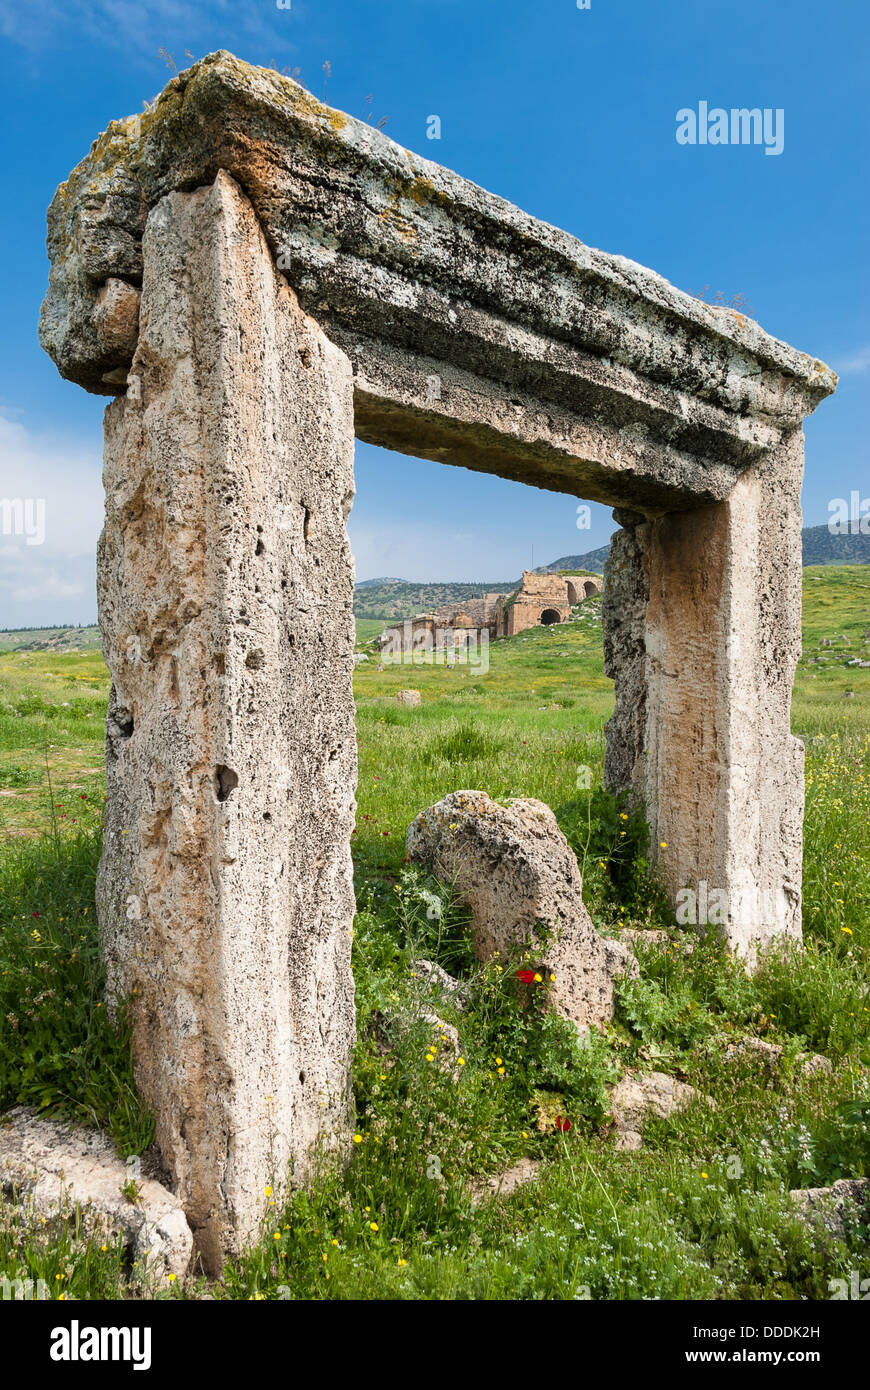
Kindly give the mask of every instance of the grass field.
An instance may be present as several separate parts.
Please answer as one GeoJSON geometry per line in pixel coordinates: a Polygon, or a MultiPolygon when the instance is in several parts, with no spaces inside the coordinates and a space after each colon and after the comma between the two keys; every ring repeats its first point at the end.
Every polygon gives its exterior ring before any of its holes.
{"type": "MultiPolygon", "coordinates": [[[[870,657],[870,567],[804,570],[804,649],[795,686],[792,725],[808,746],[803,954],[768,960],[751,980],[712,942],[687,952],[645,864],[644,826],[600,790],[605,722],[612,708],[612,683],[603,676],[600,603],[589,601],[576,621],[491,644],[489,670],[360,666],[355,673],[360,762],[355,856],[358,909],[354,958],[359,1028],[355,1073],[358,1141],[347,1173],[324,1172],[313,1190],[270,1217],[262,1240],[211,1289],[219,1297],[370,1298],[828,1298],[828,1281],[859,1267],[867,1231],[820,1247],[795,1218],[786,1191],[870,1172],[867,972],[870,931],[870,670],[847,662],[870,657]],[[599,929],[668,925],[672,944],[642,951],[642,979],[622,986],[615,1023],[582,1046],[567,1025],[517,997],[514,965],[475,967],[461,911],[442,888],[404,863],[404,829],[422,808],[458,788],[482,788],[496,798],[533,795],[552,805],[584,868],[584,899],[599,929]],[[671,1121],[649,1121],[639,1153],[617,1153],[609,1136],[606,1086],[627,1066],[665,1069],[713,1099],[671,1121]],[[463,1014],[443,1000],[438,1012],[458,1028],[465,1065],[458,1077],[428,1060],[442,1045],[436,1030],[390,1023],[419,1010],[419,984],[409,963],[421,954],[468,978],[473,1002],[463,1014]],[[475,1182],[523,1156],[544,1160],[540,1179],[507,1200],[474,1201],[475,1182]],[[729,1060],[726,1044],[747,1035],[783,1044],[783,1066],[775,1081],[751,1052],[729,1060]],[[796,1061],[801,1050],[822,1052],[834,1064],[831,1076],[809,1076],[796,1061]],[[558,1132],[543,1119],[551,1101],[571,1120],[570,1132],[558,1132]],[[397,688],[420,688],[422,707],[397,706],[397,688]],[[594,770],[592,794],[576,790],[580,766],[594,770]]],[[[152,1129],[132,1090],[126,1039],[105,1021],[93,927],[93,884],[102,797],[102,724],[109,681],[98,652],[0,653],[0,1109],[21,1100],[108,1127],[123,1153],[147,1147],[152,1129]]],[[[71,1233],[61,1241],[24,1233],[9,1209],[0,1209],[0,1274],[22,1270],[62,1285],[68,1297],[122,1297],[129,1288],[121,1257],[71,1233]]],[[[202,1280],[164,1288],[164,1297],[197,1297],[202,1280]]],[[[383,624],[359,620],[357,643],[369,641],[383,624]]]]}

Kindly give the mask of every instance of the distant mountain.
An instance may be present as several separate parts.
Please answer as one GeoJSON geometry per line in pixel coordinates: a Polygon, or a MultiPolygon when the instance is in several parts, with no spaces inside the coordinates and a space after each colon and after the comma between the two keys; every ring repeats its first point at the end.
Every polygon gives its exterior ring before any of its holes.
{"type": "Polygon", "coordinates": [[[609,550],[609,544],[581,555],[564,556],[548,565],[536,568],[536,573],[550,573],[562,570],[588,570],[594,573],[603,573],[604,566],[609,550]]]}
{"type": "Polygon", "coordinates": [[[33,629],[17,629],[0,631],[0,653],[30,651],[39,652],[92,651],[99,650],[101,645],[100,633],[96,625],[68,627],[44,627],[33,629]]]}
{"type": "MultiPolygon", "coordinates": [[[[870,563],[870,535],[832,535],[826,524],[802,529],[803,565],[845,565],[870,563]]],[[[536,572],[543,573],[572,569],[586,569],[602,574],[609,549],[608,545],[582,555],[565,556],[540,569],[536,572]]]]}
{"type": "Polygon", "coordinates": [[[358,618],[378,618],[401,620],[448,605],[461,603],[488,593],[511,593],[518,585],[520,580],[487,582],[477,584],[448,582],[423,584],[396,579],[366,581],[356,586],[353,604],[354,615],[358,618]]]}
{"type": "Polygon", "coordinates": [[[825,524],[804,529],[802,533],[803,547],[803,565],[837,565],[870,564],[870,535],[832,535],[825,524]]]}

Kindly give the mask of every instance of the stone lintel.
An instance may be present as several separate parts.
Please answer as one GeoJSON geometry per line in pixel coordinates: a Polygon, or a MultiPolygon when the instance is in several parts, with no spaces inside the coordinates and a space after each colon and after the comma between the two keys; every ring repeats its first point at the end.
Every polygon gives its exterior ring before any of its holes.
{"type": "Polygon", "coordinates": [[[320,103],[294,81],[219,52],[177,75],[146,113],[112,123],[56,194],[49,213],[50,288],[42,313],[41,339],[64,375],[96,393],[123,391],[135,339],[126,332],[130,309],[110,280],[137,286],[141,279],[141,237],[148,212],[165,193],[210,184],[220,168],[229,171],[251,202],[273,254],[305,307],[349,357],[355,371],[356,433],[372,442],[607,502],[627,502],[650,514],[724,500],[743,470],[760,460],[835,387],[836,377],[826,365],[777,341],[744,315],[703,304],[632,261],[596,250],[453,173],[402,148],[382,133],[320,103]]]}

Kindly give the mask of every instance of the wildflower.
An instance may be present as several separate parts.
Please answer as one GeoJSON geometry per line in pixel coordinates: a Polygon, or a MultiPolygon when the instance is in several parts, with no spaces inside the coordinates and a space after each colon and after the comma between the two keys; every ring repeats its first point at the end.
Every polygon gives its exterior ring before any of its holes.
{"type": "Polygon", "coordinates": [[[174,1273],[170,1273],[167,1277],[170,1284],[175,1282],[177,1277],[174,1273]]]}
{"type": "Polygon", "coordinates": [[[535,972],[525,969],[521,969],[517,971],[517,977],[523,984],[530,984],[534,982],[535,978],[535,972]]]}
{"type": "Polygon", "coordinates": [[[534,977],[534,981],[538,983],[542,982],[543,978],[540,973],[536,973],[534,977]]]}
{"type": "Polygon", "coordinates": [[[463,1057],[459,1057],[457,1060],[459,1066],[464,1066],[465,1064],[465,1060],[463,1057]]]}
{"type": "Polygon", "coordinates": [[[708,1175],[707,1173],[702,1171],[701,1173],[701,1177],[704,1181],[708,1180],[708,1175]]]}
{"type": "Polygon", "coordinates": [[[373,1221],[369,1223],[370,1230],[374,1232],[378,1232],[379,1228],[378,1223],[373,1221]]]}
{"type": "Polygon", "coordinates": [[[398,1261],[398,1267],[406,1267],[408,1263],[406,1259],[400,1258],[398,1261]]]}
{"type": "Polygon", "coordinates": [[[276,1231],[273,1236],[274,1241],[275,1240],[280,1240],[281,1238],[281,1233],[278,1231],[276,1231]]]}
{"type": "Polygon", "coordinates": [[[272,1186],[267,1185],[264,1190],[265,1196],[270,1198],[272,1195],[272,1186]]]}
{"type": "Polygon", "coordinates": [[[353,1137],[353,1141],[356,1145],[362,1143],[362,1134],[356,1133],[353,1137]]]}
{"type": "Polygon", "coordinates": [[[572,1127],[570,1119],[566,1117],[564,1119],[561,1115],[557,1115],[555,1123],[558,1130],[563,1133],[566,1133],[570,1131],[572,1127]]]}

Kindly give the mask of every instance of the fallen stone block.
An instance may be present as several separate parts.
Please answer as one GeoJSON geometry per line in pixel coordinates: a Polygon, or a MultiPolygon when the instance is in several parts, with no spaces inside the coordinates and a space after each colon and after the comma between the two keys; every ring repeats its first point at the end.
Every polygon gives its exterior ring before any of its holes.
{"type": "Polygon", "coordinates": [[[632,956],[622,943],[599,936],[582,901],[582,882],[577,861],[550,808],[535,799],[517,799],[505,808],[481,791],[457,791],[421,813],[407,830],[407,847],[410,859],[431,869],[439,880],[451,884],[458,897],[472,910],[471,932],[476,956],[482,961],[507,956],[518,947],[527,947],[556,1011],[583,1028],[609,1020],[614,1012],[613,977],[637,969],[632,956]]]}
{"type": "Polygon", "coordinates": [[[476,1180],[472,1185],[472,1194],[474,1201],[478,1202],[488,1197],[503,1198],[510,1196],[522,1186],[538,1179],[543,1161],[529,1158],[523,1158],[503,1172],[488,1178],[476,1180]]]}
{"type": "Polygon", "coordinates": [[[611,1112],[615,1123],[617,1147],[631,1149],[640,1147],[638,1140],[645,1120],[650,1113],[666,1120],[685,1110],[699,1095],[695,1088],[657,1071],[646,1073],[628,1073],[610,1089],[611,1112]]]}
{"type": "Polygon", "coordinates": [[[178,1198],[161,1184],[147,1177],[137,1177],[135,1164],[129,1168],[117,1155],[109,1139],[99,1131],[75,1128],[60,1121],[39,1118],[26,1108],[16,1108],[0,1118],[0,1189],[36,1219],[63,1219],[78,1207],[87,1230],[122,1239],[145,1276],[171,1273],[180,1278],[187,1272],[193,1252],[193,1236],[178,1198]]]}
{"type": "MultiPolygon", "coordinates": [[[[780,1070],[784,1050],[782,1045],[773,1043],[751,1036],[747,1036],[726,1045],[724,1056],[728,1062],[750,1055],[758,1057],[764,1064],[766,1070],[772,1074],[780,1070]]],[[[833,1068],[830,1060],[822,1055],[804,1052],[797,1055],[795,1062],[798,1069],[808,1075],[833,1074],[833,1068]]]]}
{"type": "Polygon", "coordinates": [[[467,982],[458,980],[436,963],[424,958],[412,960],[411,967],[412,976],[418,978],[427,990],[436,994],[440,993],[449,1000],[452,1005],[461,1011],[467,1006],[470,991],[467,982]]]}
{"type": "Polygon", "coordinates": [[[858,1221],[870,1222],[870,1178],[840,1179],[828,1187],[792,1190],[789,1194],[801,1219],[823,1239],[833,1238],[839,1240],[845,1240],[850,1225],[858,1221]]]}

